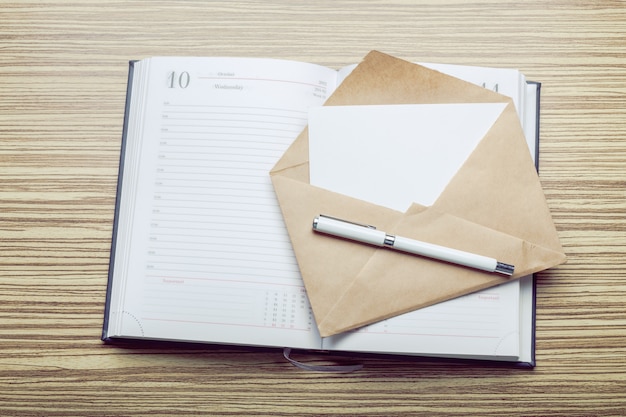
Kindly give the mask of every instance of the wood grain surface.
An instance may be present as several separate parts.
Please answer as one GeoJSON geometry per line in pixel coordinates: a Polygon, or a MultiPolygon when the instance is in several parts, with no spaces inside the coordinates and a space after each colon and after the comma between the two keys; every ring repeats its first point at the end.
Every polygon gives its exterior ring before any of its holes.
{"type": "Polygon", "coordinates": [[[551,0],[515,2],[507,0],[399,0],[377,1],[336,0],[166,1],[0,1],[0,416],[340,415],[351,416],[626,416],[626,77],[626,2],[619,0],[551,0]],[[539,275],[537,306],[537,366],[533,371],[481,364],[367,358],[364,370],[350,374],[327,374],[302,371],[286,362],[279,351],[215,347],[142,345],[123,348],[104,345],[100,342],[123,115],[128,60],[157,55],[250,56],[294,59],[338,67],[358,61],[372,48],[410,60],[520,68],[530,79],[543,82],[540,170],[545,192],[569,262],[539,275]]]}

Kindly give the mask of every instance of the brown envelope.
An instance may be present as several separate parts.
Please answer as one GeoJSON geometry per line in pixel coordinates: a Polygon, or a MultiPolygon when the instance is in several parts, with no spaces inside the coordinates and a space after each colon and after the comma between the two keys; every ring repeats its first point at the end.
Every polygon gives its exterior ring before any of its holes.
{"type": "Polygon", "coordinates": [[[372,225],[387,232],[492,257],[515,266],[514,279],[564,263],[565,259],[513,102],[507,97],[433,70],[374,51],[368,54],[327,101],[326,105],[499,102],[510,103],[431,207],[413,205],[406,214],[319,188],[309,184],[308,135],[306,128],[271,171],[271,176],[320,333],[324,337],[332,335],[502,283],[509,279],[497,275],[317,234],[312,231],[312,221],[319,213],[372,225]]]}

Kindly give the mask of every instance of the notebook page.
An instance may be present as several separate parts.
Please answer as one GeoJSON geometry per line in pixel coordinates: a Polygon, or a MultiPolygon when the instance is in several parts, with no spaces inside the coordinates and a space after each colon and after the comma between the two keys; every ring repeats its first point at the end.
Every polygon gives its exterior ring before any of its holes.
{"type": "Polygon", "coordinates": [[[145,118],[139,160],[137,193],[126,209],[134,213],[128,246],[116,251],[128,261],[126,288],[119,335],[138,337],[228,343],[319,348],[320,341],[297,265],[273,190],[268,172],[306,125],[308,108],[322,104],[334,88],[336,72],[319,66],[275,60],[201,58],[172,60],[155,58],[149,61],[145,118]]]}
{"type": "MultiPolygon", "coordinates": [[[[535,317],[534,276],[530,275],[519,279],[520,293],[520,361],[530,363],[534,362],[534,329],[535,317]]],[[[530,152],[536,166],[538,161],[536,161],[538,141],[537,131],[538,125],[538,108],[537,103],[539,99],[539,94],[538,86],[534,84],[529,84],[525,86],[526,93],[525,108],[523,126],[530,152]]]]}

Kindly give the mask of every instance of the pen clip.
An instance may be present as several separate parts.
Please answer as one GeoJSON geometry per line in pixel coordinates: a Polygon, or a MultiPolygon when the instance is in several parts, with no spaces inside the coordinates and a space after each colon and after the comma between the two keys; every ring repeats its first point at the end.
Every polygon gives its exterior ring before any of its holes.
{"type": "Polygon", "coordinates": [[[321,213],[318,217],[328,218],[329,219],[355,225],[357,226],[364,227],[375,230],[377,228],[375,226],[346,220],[326,215],[322,214],[321,213]]]}

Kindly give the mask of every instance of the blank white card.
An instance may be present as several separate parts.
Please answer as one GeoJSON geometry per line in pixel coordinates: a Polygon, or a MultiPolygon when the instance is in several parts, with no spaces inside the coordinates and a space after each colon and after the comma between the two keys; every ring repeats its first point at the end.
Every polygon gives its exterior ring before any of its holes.
{"type": "Polygon", "coordinates": [[[309,112],[309,145],[310,179],[312,185],[404,212],[413,202],[426,206],[432,205],[505,108],[506,103],[456,103],[451,104],[372,105],[352,106],[327,106],[311,108],[309,112]]]}

